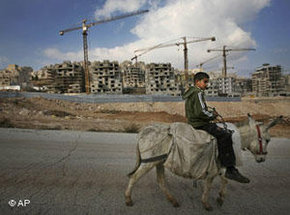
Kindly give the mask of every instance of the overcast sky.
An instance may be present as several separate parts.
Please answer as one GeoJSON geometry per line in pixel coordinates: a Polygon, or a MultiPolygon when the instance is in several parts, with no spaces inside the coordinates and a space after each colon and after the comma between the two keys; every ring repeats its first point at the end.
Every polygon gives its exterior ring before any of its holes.
{"type": "MultiPolygon", "coordinates": [[[[208,53],[206,49],[220,49],[225,45],[230,48],[256,48],[256,51],[240,52],[229,52],[228,59],[228,66],[233,67],[238,74],[247,76],[263,63],[278,64],[289,71],[290,65],[290,47],[289,43],[290,33],[290,0],[284,0],[81,0],[1,0],[0,7],[0,68],[4,68],[9,64],[17,64],[21,66],[30,66],[37,70],[48,64],[60,63],[65,60],[76,61],[83,61],[82,30],[72,31],[60,36],[59,31],[68,28],[80,26],[82,19],[87,18],[90,22],[142,9],[150,9],[149,13],[98,25],[90,28],[88,34],[89,56],[90,61],[102,60],[106,59],[122,61],[131,59],[134,55],[134,50],[151,47],[161,43],[172,44],[183,41],[180,38],[186,36],[188,41],[215,36],[216,42],[207,41],[188,44],[189,60],[189,68],[193,69],[198,64],[217,55],[221,56],[221,52],[214,52],[208,53]]],[[[165,48],[155,49],[139,57],[140,61],[151,62],[170,62],[176,68],[183,69],[183,46],[173,46],[165,48]]],[[[219,70],[222,66],[222,57],[217,58],[203,65],[206,70],[219,70]]]]}

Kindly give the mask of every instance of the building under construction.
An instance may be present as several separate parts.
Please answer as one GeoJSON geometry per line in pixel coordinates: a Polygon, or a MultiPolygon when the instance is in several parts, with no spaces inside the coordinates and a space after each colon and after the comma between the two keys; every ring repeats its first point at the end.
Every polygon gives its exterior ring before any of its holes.
{"type": "Polygon", "coordinates": [[[146,67],[144,62],[139,62],[134,64],[133,65],[131,61],[124,61],[121,65],[122,74],[123,86],[123,93],[126,94],[145,94],[145,75],[146,67]]]}
{"type": "Polygon", "coordinates": [[[112,94],[122,94],[122,81],[121,70],[119,66],[119,63],[116,61],[111,62],[107,60],[106,60],[102,62],[98,61],[93,62],[89,67],[90,77],[90,89],[91,93],[95,93],[97,94],[101,93],[112,94]]]}
{"type": "Polygon", "coordinates": [[[44,67],[40,70],[43,75],[43,80],[41,81],[45,81],[45,85],[47,89],[47,92],[54,93],[80,93],[84,91],[84,75],[83,68],[81,64],[76,62],[65,61],[61,64],[58,64],[46,66],[44,67]]]}
{"type": "Polygon", "coordinates": [[[180,96],[181,92],[176,81],[174,70],[170,63],[164,64],[159,64],[151,63],[146,66],[146,72],[145,76],[146,84],[146,94],[163,95],[167,95],[180,96]]]}
{"type": "Polygon", "coordinates": [[[263,64],[262,66],[257,68],[255,72],[252,75],[252,85],[253,91],[256,95],[257,96],[273,96],[280,95],[280,93],[284,90],[284,86],[282,77],[281,66],[279,65],[275,66],[271,66],[268,64],[263,64]]]}

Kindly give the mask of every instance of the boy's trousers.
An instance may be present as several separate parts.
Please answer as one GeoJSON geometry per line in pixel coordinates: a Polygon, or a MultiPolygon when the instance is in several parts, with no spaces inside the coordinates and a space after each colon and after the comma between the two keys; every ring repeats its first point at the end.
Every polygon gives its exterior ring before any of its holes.
{"type": "Polygon", "coordinates": [[[224,129],[219,127],[214,123],[210,123],[199,127],[196,127],[196,129],[200,129],[206,131],[213,136],[217,138],[218,152],[218,158],[220,161],[222,166],[225,167],[235,166],[235,162],[236,160],[233,148],[232,138],[232,134],[228,131],[224,129]]]}

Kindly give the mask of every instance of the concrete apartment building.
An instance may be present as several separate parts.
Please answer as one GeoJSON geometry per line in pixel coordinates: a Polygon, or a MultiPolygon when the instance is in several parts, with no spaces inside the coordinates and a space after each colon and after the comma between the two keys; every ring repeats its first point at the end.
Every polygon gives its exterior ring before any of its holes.
{"type": "Polygon", "coordinates": [[[146,66],[144,62],[139,62],[136,64],[132,64],[131,61],[126,61],[121,64],[121,65],[123,81],[123,88],[145,88],[145,76],[146,66]]]}
{"type": "Polygon", "coordinates": [[[231,97],[242,96],[251,91],[251,79],[242,77],[238,77],[235,73],[229,73],[227,77],[222,77],[221,71],[216,71],[212,72],[208,72],[209,76],[210,76],[210,80],[208,88],[205,92],[207,96],[215,97],[216,96],[226,96],[231,97]]]}
{"type": "Polygon", "coordinates": [[[122,94],[122,80],[121,69],[118,62],[116,61],[111,62],[107,60],[106,60],[102,62],[98,61],[93,62],[89,67],[90,77],[90,87],[91,93],[102,94],[100,93],[111,94],[122,94]]]}
{"type": "Polygon", "coordinates": [[[220,96],[228,96],[232,97],[235,96],[239,96],[239,94],[235,92],[235,78],[233,77],[220,77],[216,80],[218,81],[219,93],[220,96]]]}
{"type": "Polygon", "coordinates": [[[170,63],[164,64],[160,64],[152,63],[147,65],[146,66],[146,72],[145,76],[146,86],[146,94],[153,95],[170,95],[177,96],[181,95],[181,92],[176,81],[176,76],[173,68],[170,63]]]}
{"type": "Polygon", "coordinates": [[[38,72],[34,73],[34,75],[33,79],[39,81],[41,81],[42,85],[45,86],[47,92],[52,93],[80,93],[84,91],[84,75],[83,68],[81,64],[82,63],[68,61],[64,61],[62,64],[58,64],[46,66],[39,70],[38,72]]]}
{"type": "Polygon", "coordinates": [[[282,76],[281,67],[280,65],[272,66],[269,64],[263,64],[263,65],[255,69],[257,70],[252,74],[252,84],[253,92],[254,92],[256,96],[275,96],[280,95],[281,91],[282,93],[284,89],[283,79],[282,76]]]}
{"type": "Polygon", "coordinates": [[[247,78],[237,77],[235,81],[235,92],[240,93],[242,97],[243,96],[244,96],[248,94],[251,94],[252,90],[252,80],[249,78],[247,78]]]}
{"type": "Polygon", "coordinates": [[[219,95],[219,83],[218,79],[210,79],[210,81],[208,87],[205,91],[205,94],[210,97],[215,97],[219,95]]]}
{"type": "Polygon", "coordinates": [[[283,77],[284,79],[284,84],[285,86],[284,91],[288,93],[289,95],[290,91],[290,74],[288,74],[283,77]]]}

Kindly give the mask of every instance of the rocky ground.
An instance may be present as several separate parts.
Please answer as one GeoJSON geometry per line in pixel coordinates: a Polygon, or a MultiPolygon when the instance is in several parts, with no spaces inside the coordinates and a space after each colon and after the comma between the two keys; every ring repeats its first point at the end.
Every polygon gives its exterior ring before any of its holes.
{"type": "MultiPolygon", "coordinates": [[[[39,97],[37,98],[5,98],[0,100],[0,127],[30,128],[35,129],[73,130],[96,131],[129,132],[137,132],[144,126],[156,122],[164,123],[181,122],[187,122],[184,116],[183,103],[158,103],[160,104],[146,103],[140,104],[134,103],[124,104],[120,103],[108,104],[92,104],[76,103],[58,100],[50,100],[39,97]]],[[[285,120],[275,127],[271,129],[271,136],[290,138],[290,117],[289,108],[290,100],[277,100],[275,101],[245,101],[237,103],[229,102],[225,104],[216,102],[214,105],[217,109],[224,117],[227,122],[238,122],[246,119],[246,112],[250,110],[255,110],[252,114],[255,119],[266,123],[279,115],[283,114],[285,120]]]]}

